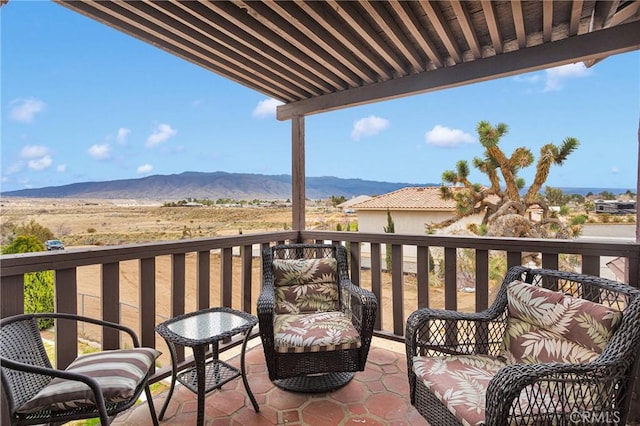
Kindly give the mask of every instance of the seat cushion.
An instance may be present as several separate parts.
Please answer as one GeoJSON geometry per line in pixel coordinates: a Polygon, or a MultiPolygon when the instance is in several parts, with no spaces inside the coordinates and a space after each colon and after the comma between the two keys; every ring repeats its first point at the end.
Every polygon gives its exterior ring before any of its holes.
{"type": "MultiPolygon", "coordinates": [[[[129,400],[134,394],[136,389],[144,379],[156,359],[162,353],[152,348],[136,348],[132,349],[105,351],[81,355],[69,365],[66,371],[81,374],[96,379],[101,388],[106,403],[111,402],[115,403],[129,400]]],[[[93,393],[86,383],[77,381],[55,378],[44,388],[28,401],[18,408],[19,413],[29,413],[47,409],[60,410],[95,404],[93,393]]]]}
{"type": "Polygon", "coordinates": [[[467,355],[463,356],[425,357],[418,356],[413,359],[413,368],[418,380],[422,381],[425,385],[451,412],[462,424],[467,426],[483,424],[485,419],[486,391],[489,382],[499,369],[507,365],[504,361],[497,358],[485,355],[467,355]]]}
{"type": "Polygon", "coordinates": [[[275,304],[275,314],[293,314],[334,311],[338,310],[337,262],[334,258],[322,258],[320,259],[274,259],[273,266],[276,306],[275,304]]]}
{"type": "Polygon", "coordinates": [[[360,336],[348,317],[340,311],[303,314],[291,314],[275,315],[274,320],[274,340],[275,350],[281,353],[314,352],[352,349],[361,347],[360,336]]]}
{"type": "MultiPolygon", "coordinates": [[[[413,358],[413,368],[418,380],[445,405],[450,412],[465,426],[480,426],[485,424],[486,414],[486,392],[490,381],[501,368],[508,364],[501,358],[485,355],[453,355],[440,357],[427,357],[417,356],[413,358]]],[[[549,420],[545,413],[563,412],[562,402],[553,397],[553,389],[548,389],[546,384],[535,383],[524,388],[514,403],[512,414],[516,424],[547,424],[549,420]]],[[[596,400],[601,389],[595,384],[567,383],[565,403],[575,398],[581,398],[580,405],[586,409],[591,407],[591,402],[596,400]]],[[[570,407],[575,407],[575,400],[570,407]]]]}
{"type": "Polygon", "coordinates": [[[604,305],[566,295],[537,286],[517,281],[508,284],[507,291],[509,319],[504,342],[504,356],[512,362],[536,363],[543,362],[557,362],[582,363],[592,361],[602,352],[621,319],[621,312],[604,305]]]}

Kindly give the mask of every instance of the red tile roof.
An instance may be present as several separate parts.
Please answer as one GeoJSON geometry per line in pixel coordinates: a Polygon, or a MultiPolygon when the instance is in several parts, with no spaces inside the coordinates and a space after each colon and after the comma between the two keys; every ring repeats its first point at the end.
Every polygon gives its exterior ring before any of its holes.
{"type": "Polygon", "coordinates": [[[456,204],[454,200],[446,200],[442,199],[439,185],[434,187],[407,187],[385,194],[375,197],[371,199],[351,206],[354,210],[384,210],[388,209],[395,210],[424,210],[451,211],[455,210],[456,204]]]}

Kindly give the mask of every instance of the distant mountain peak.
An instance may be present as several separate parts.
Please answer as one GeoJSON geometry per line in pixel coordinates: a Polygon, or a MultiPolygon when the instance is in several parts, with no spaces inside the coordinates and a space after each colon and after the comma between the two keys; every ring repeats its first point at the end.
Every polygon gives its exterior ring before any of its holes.
{"type": "MultiPolygon", "coordinates": [[[[37,198],[74,198],[178,200],[190,198],[215,200],[221,198],[227,198],[241,200],[281,200],[291,198],[291,175],[270,175],[246,173],[232,173],[221,171],[207,172],[186,171],[178,174],[164,175],[153,175],[135,179],[124,179],[100,182],[84,182],[65,185],[2,192],[2,196],[37,198]]],[[[334,196],[343,196],[347,199],[358,195],[378,195],[409,186],[428,186],[434,184],[419,184],[373,181],[354,178],[341,178],[330,176],[306,177],[306,197],[312,199],[322,199],[334,196]]]]}

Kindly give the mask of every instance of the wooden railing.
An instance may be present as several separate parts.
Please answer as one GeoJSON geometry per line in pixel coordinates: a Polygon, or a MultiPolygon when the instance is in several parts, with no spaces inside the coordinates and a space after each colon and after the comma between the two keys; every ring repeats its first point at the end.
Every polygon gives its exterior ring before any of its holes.
{"type": "MultiPolygon", "coordinates": [[[[77,313],[79,288],[88,286],[79,276],[86,277],[85,268],[93,268],[90,289],[96,292],[99,305],[92,309],[82,306],[83,312],[94,312],[106,320],[123,323],[136,329],[143,345],[154,347],[164,344],[156,336],[154,328],[161,318],[179,315],[187,311],[218,305],[231,307],[255,314],[257,297],[260,289],[261,250],[277,243],[304,241],[327,242],[347,245],[349,249],[352,281],[373,291],[380,301],[376,330],[378,336],[403,342],[404,322],[411,311],[425,306],[481,311],[491,303],[493,256],[504,256],[500,268],[522,264],[524,253],[538,253],[543,267],[559,269],[563,255],[577,255],[580,272],[599,276],[607,258],[626,258],[627,274],[625,281],[637,287],[640,280],[640,244],[629,242],[590,242],[578,240],[546,240],[391,234],[374,234],[350,232],[304,231],[284,231],[270,233],[118,246],[1,256],[0,270],[0,315],[4,317],[23,312],[24,274],[54,270],[56,311],[77,313]],[[459,289],[460,253],[464,250],[472,259],[473,288],[466,292],[459,289]],[[120,289],[125,283],[136,289],[137,311],[124,313],[122,307],[131,305],[120,289]],[[435,258],[441,281],[435,281],[429,257],[435,258]],[[123,277],[124,264],[130,270],[133,261],[135,273],[123,277]],[[219,277],[212,276],[211,270],[219,270],[219,277]]],[[[78,330],[59,324],[56,332],[56,357],[58,366],[66,366],[76,355],[67,348],[75,347],[78,340],[78,330]]],[[[98,336],[104,348],[117,347],[119,337],[116,333],[98,336]]],[[[167,375],[166,369],[159,369],[153,380],[167,375]]],[[[189,362],[181,352],[181,360],[189,362]]]]}

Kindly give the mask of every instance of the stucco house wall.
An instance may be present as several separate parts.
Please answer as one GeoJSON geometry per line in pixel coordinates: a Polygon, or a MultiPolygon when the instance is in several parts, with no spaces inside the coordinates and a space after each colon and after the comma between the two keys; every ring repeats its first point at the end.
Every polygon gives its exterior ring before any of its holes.
{"type": "MultiPolygon", "coordinates": [[[[394,210],[390,209],[391,214],[394,224],[396,233],[411,234],[425,234],[426,230],[426,225],[430,223],[437,223],[450,218],[453,216],[453,212],[437,211],[408,211],[394,210]]],[[[387,225],[387,211],[373,210],[358,210],[358,230],[361,232],[384,232],[384,229],[387,225]]]]}

